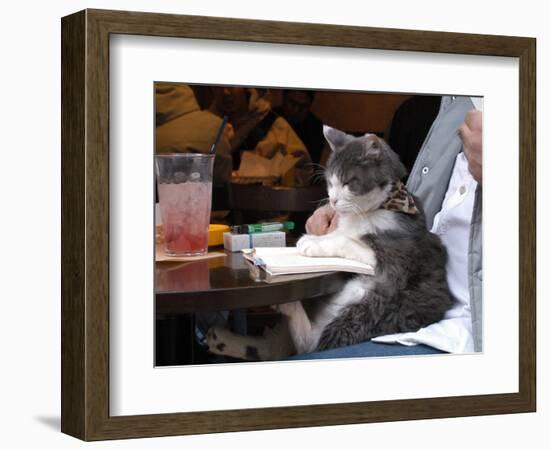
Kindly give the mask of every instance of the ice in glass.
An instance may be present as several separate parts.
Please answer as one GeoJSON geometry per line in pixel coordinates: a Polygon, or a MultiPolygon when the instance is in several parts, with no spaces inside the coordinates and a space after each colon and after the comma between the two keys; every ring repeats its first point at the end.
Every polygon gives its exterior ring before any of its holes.
{"type": "Polygon", "coordinates": [[[164,232],[165,250],[168,255],[177,256],[204,255],[208,252],[208,230],[211,208],[213,155],[195,154],[156,155],[157,183],[160,209],[164,232]]]}

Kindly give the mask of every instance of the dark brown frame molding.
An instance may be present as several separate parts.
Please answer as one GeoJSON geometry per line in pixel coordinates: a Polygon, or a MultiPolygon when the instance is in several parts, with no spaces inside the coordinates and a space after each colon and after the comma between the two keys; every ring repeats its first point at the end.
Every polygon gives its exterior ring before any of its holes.
{"type": "Polygon", "coordinates": [[[535,145],[536,40],[531,38],[280,22],[98,10],[86,10],[62,18],[62,373],[62,431],[84,440],[95,440],[330,425],[525,412],[536,411],[536,375],[535,290],[536,274],[535,145]],[[515,57],[519,58],[520,84],[520,184],[519,223],[520,254],[519,261],[519,393],[285,407],[222,411],[109,417],[109,131],[109,34],[125,34],[290,44],[515,57]]]}

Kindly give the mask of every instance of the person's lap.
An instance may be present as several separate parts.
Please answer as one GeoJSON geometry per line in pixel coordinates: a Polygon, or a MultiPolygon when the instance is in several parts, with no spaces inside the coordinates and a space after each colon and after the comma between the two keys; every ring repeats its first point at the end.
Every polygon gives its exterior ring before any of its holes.
{"type": "Polygon", "coordinates": [[[439,354],[446,353],[435,348],[422,344],[411,346],[407,346],[399,344],[389,344],[367,341],[358,344],[327,350],[296,355],[287,359],[292,360],[310,360],[319,359],[342,358],[378,357],[391,356],[405,356],[420,355],[439,354]]]}

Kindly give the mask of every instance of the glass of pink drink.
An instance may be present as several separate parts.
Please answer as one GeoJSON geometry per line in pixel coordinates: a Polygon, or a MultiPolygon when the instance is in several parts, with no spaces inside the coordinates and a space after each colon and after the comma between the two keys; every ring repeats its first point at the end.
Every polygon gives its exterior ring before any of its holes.
{"type": "Polygon", "coordinates": [[[187,153],[155,156],[157,182],[161,216],[164,230],[165,246],[165,253],[171,256],[192,256],[205,255],[208,250],[208,230],[211,210],[212,178],[214,155],[187,153]]]}

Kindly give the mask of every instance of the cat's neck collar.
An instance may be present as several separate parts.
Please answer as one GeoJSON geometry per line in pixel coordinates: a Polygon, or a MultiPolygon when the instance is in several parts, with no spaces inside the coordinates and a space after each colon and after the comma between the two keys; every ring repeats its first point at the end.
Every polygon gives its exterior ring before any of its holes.
{"type": "Polygon", "coordinates": [[[405,186],[400,180],[392,181],[387,199],[381,204],[380,208],[392,211],[408,214],[420,214],[420,212],[416,206],[414,198],[408,191],[405,186]]]}

